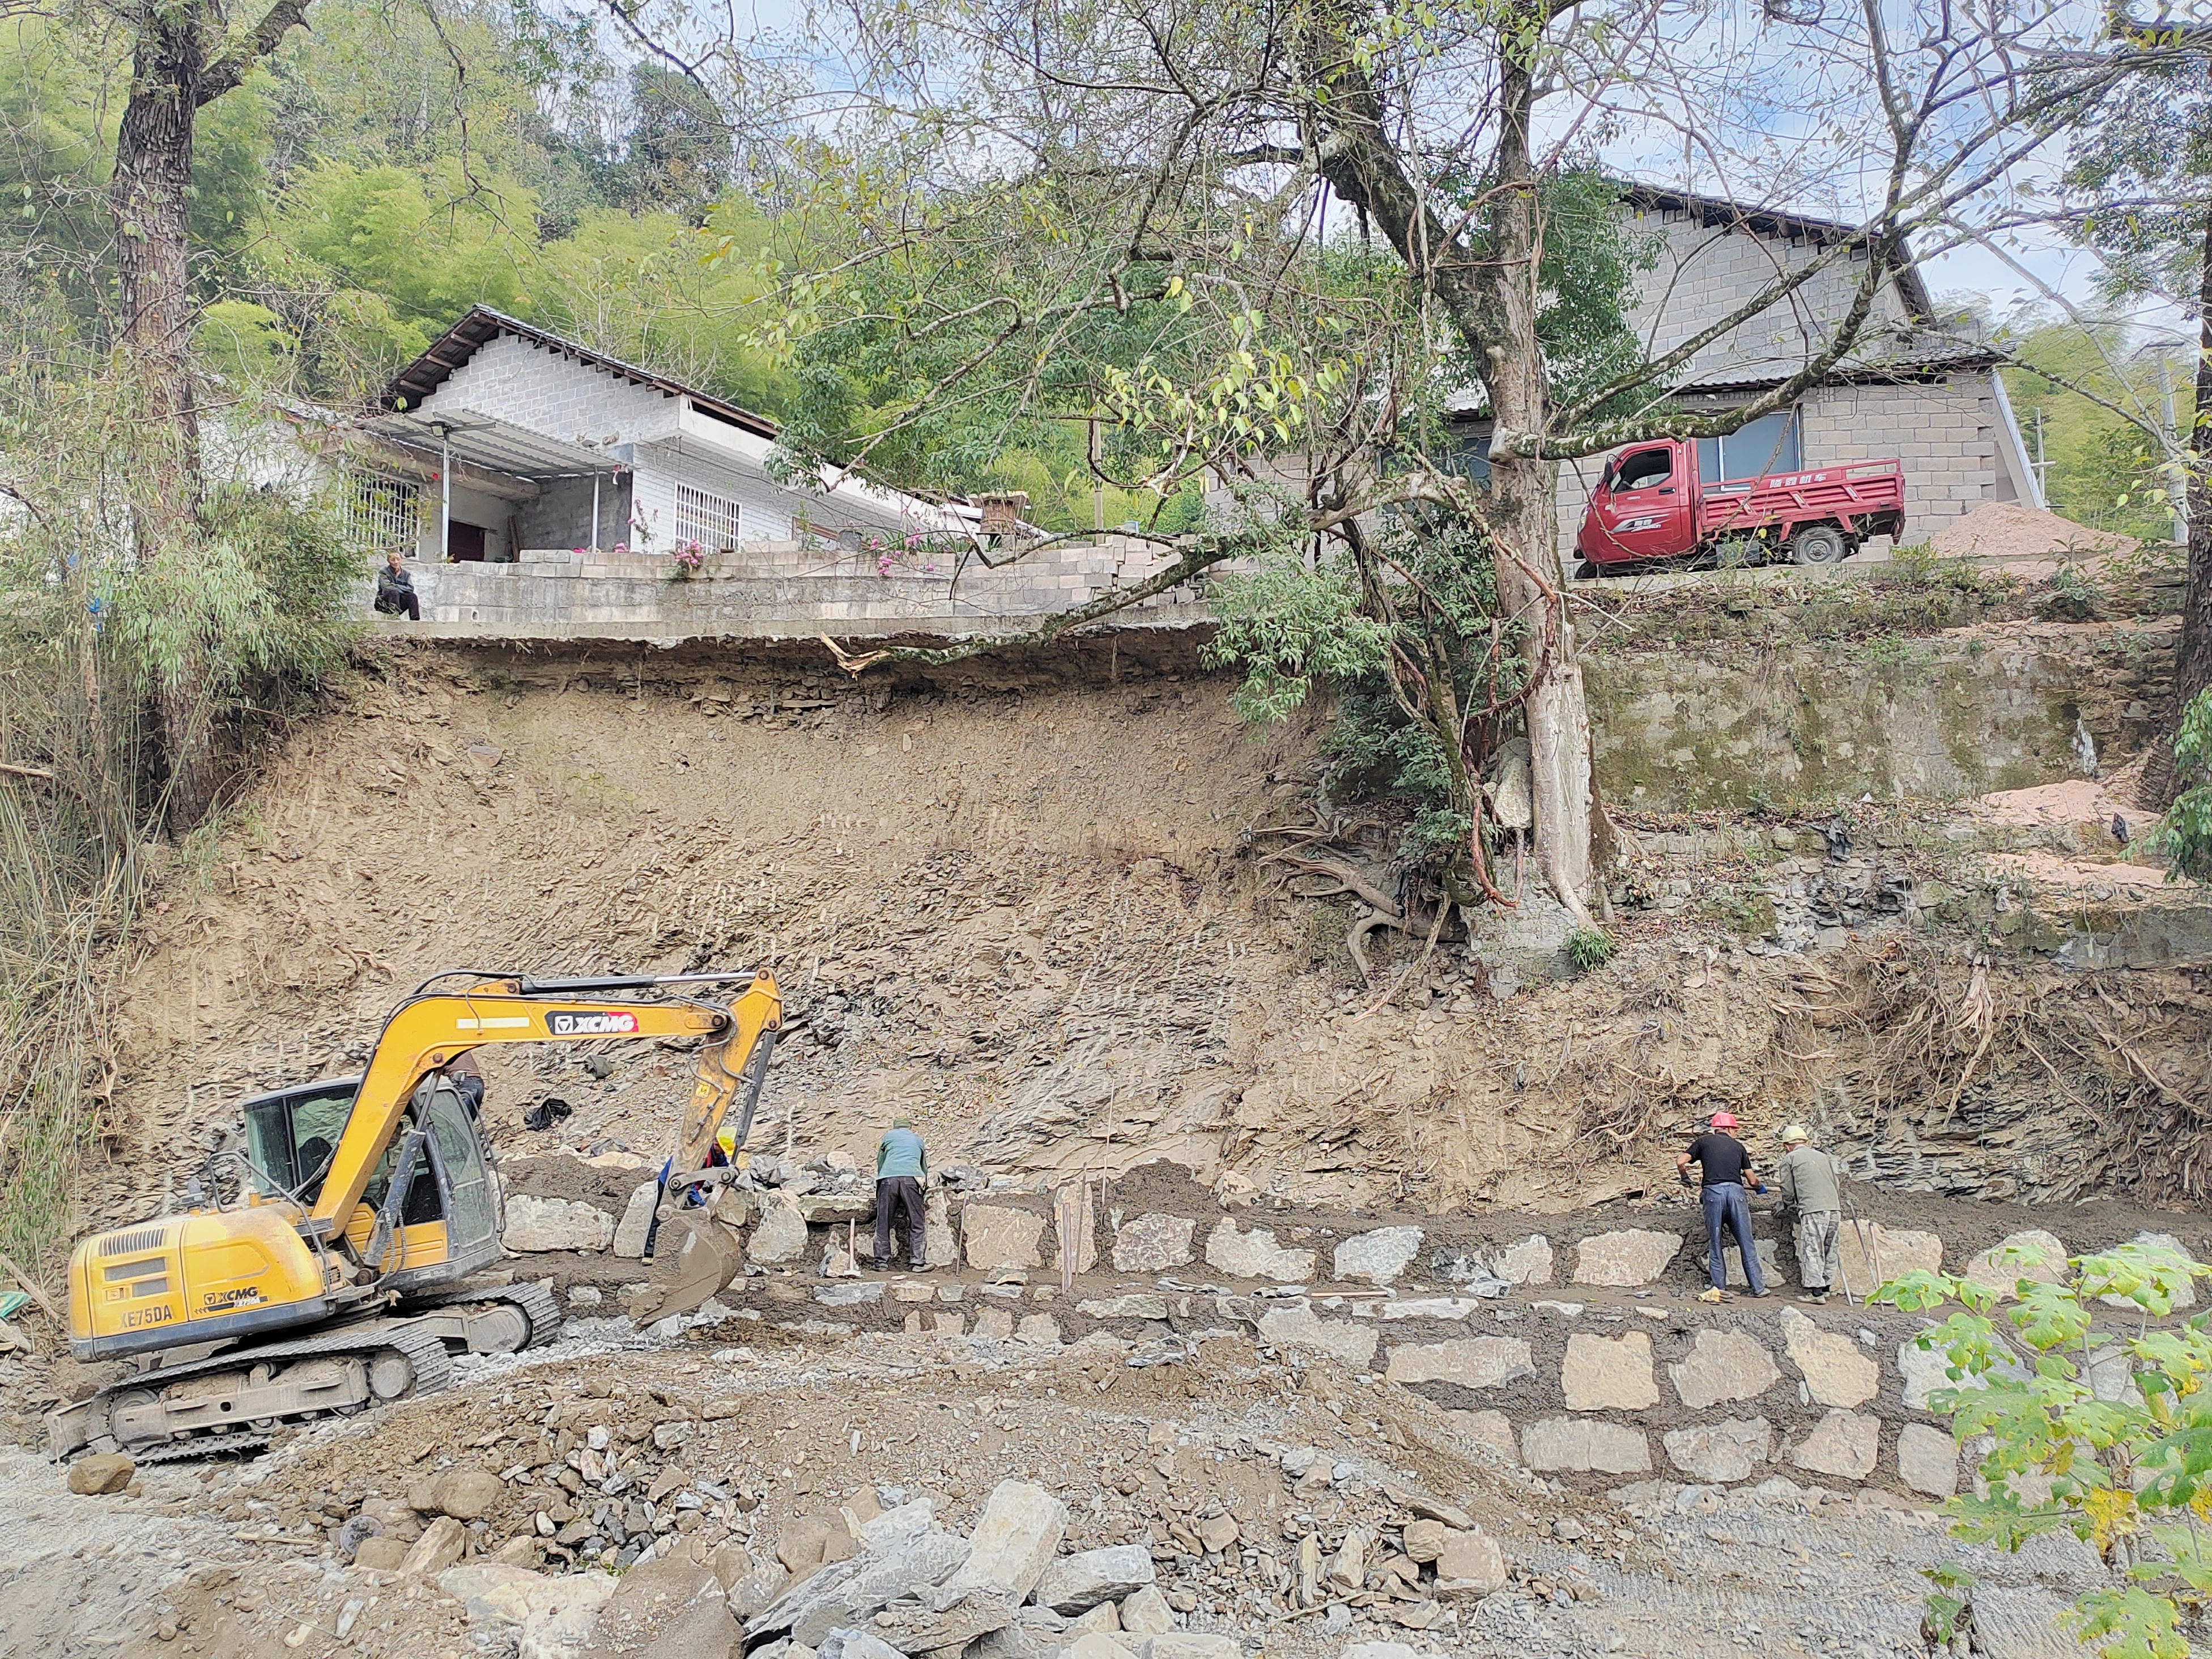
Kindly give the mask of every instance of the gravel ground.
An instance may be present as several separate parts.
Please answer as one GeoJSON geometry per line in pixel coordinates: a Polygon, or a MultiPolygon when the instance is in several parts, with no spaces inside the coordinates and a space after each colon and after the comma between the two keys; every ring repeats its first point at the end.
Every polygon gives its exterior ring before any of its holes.
{"type": "MultiPolygon", "coordinates": [[[[768,1560],[784,1530],[866,1486],[937,1497],[947,1524],[966,1530],[998,1480],[1036,1480],[1069,1505],[1068,1549],[1146,1539],[1224,1505],[1243,1520],[1246,1558],[1163,1559],[1162,1586],[1188,1597],[1189,1628],[1231,1632],[1282,1659],[1333,1659],[1351,1641],[1401,1641],[1420,1652],[1534,1655],[1917,1655],[1922,1566],[1957,1558],[1984,1581],[1978,1607],[1990,1654],[2027,1659],[2081,1652],[2054,1628],[2057,1613],[2100,1577],[2090,1553],[2066,1540],[2008,1558],[1954,1544],[1937,1516],[1884,1492],[1832,1493],[1780,1480],[1734,1491],[1649,1481],[1607,1494],[1575,1492],[1516,1470],[1457,1434],[1451,1418],[1415,1395],[1316,1366],[1296,1371],[1234,1334],[1205,1340],[1194,1363],[1132,1367],[1133,1351],[1103,1338],[1042,1352],[978,1340],[758,1333],[748,1346],[714,1347],[728,1328],[664,1346],[617,1336],[613,1321],[538,1357],[471,1364],[448,1395],[294,1437],[252,1463],[148,1469],[137,1496],[72,1498],[56,1469],[24,1453],[0,1458],[0,1654],[136,1658],[466,1658],[511,1650],[431,1584],[343,1565],[332,1547],[333,1520],[459,1460],[520,1467],[545,1454],[539,1418],[576,1402],[617,1425],[710,1405],[683,1443],[648,1460],[740,1496],[702,1512],[684,1547],[768,1560]],[[1294,1614],[1248,1552],[1294,1559],[1293,1534],[1393,1525],[1390,1481],[1445,1496],[1498,1540],[1514,1582],[1436,1629],[1401,1630],[1381,1607],[1294,1614]],[[1285,1480],[1279,1449],[1304,1446],[1335,1475],[1319,1486],[1285,1480]]],[[[530,1533],[536,1498],[526,1474],[477,1537],[483,1552],[530,1533]]]]}

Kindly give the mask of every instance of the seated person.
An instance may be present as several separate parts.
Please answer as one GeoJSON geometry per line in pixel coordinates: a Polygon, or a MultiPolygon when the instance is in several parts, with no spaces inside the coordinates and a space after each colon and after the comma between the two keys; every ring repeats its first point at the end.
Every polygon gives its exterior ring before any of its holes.
{"type": "Polygon", "coordinates": [[[420,622],[420,603],[401,553],[394,549],[387,554],[386,568],[379,573],[374,608],[377,612],[392,615],[404,614],[411,621],[420,622]]]}

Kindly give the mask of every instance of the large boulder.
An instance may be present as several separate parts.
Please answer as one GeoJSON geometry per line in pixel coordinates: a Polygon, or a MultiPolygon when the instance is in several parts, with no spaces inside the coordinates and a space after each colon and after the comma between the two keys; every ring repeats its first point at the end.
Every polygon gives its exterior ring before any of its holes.
{"type": "Polygon", "coordinates": [[[1385,1285],[1396,1279],[1411,1264],[1419,1249],[1424,1235],[1419,1227],[1404,1225],[1377,1229],[1343,1240],[1335,1248],[1333,1261],[1334,1277],[1340,1281],[1358,1279],[1385,1285]]]}
{"type": "Polygon", "coordinates": [[[826,1566],[802,1579],[771,1606],[745,1623],[748,1646],[785,1634],[794,1644],[817,1649],[830,1631],[862,1623],[893,1601],[918,1597],[950,1580],[969,1559],[969,1543],[949,1533],[931,1529],[908,1540],[890,1554],[863,1553],[826,1566]]]}
{"type": "Polygon", "coordinates": [[[1279,1245],[1273,1231],[1262,1228],[1240,1233],[1232,1218],[1224,1216],[1206,1237],[1206,1257],[1208,1266],[1231,1277],[1249,1279],[1267,1279],[1280,1283],[1304,1283],[1312,1279],[1316,1263],[1315,1251],[1304,1249],[1289,1249],[1279,1245]]]}
{"type": "Polygon", "coordinates": [[[1734,1483],[1749,1479],[1757,1465],[1766,1462],[1771,1455],[1774,1435],[1771,1425],[1764,1417],[1748,1419],[1726,1419],[1692,1425],[1662,1435],[1669,1462],[1695,1481],[1715,1484],[1734,1483]]]}
{"type": "Polygon", "coordinates": [[[1573,1411],[1641,1410],[1657,1405],[1660,1395],[1654,1374],[1651,1340],[1645,1332],[1630,1332],[1614,1339],[1579,1333],[1570,1337],[1562,1370],[1562,1389],[1567,1407],[1573,1411]]]}
{"type": "Polygon", "coordinates": [[[1957,1492],[1959,1468],[1958,1445],[1948,1431],[1923,1424],[1908,1424],[1900,1430],[1896,1455],[1899,1479],[1911,1490],[1938,1498],[1950,1498],[1957,1492]]]}
{"type": "Polygon", "coordinates": [[[460,1561],[466,1536],[462,1522],[451,1517],[441,1516],[429,1523],[401,1564],[400,1571],[406,1574],[434,1577],[460,1561]]]}
{"type": "Polygon", "coordinates": [[[106,1495],[123,1492],[135,1474],[136,1465],[129,1456],[112,1453],[95,1453],[82,1457],[70,1466],[67,1482],[70,1492],[80,1495],[106,1495]]]}
{"type": "Polygon", "coordinates": [[[751,1263],[766,1266],[785,1265],[805,1255],[807,1246],[806,1224],[795,1200],[777,1189],[765,1197],[761,1217],[746,1242],[745,1255],[751,1263]]]}
{"type": "Polygon", "coordinates": [[[456,1468],[441,1472],[432,1483],[430,1507],[439,1513],[465,1522],[479,1519],[489,1514],[505,1493],[505,1484],[497,1474],[480,1468],[456,1468]]]}
{"type": "Polygon", "coordinates": [[[1443,1381],[1469,1389],[1493,1388],[1534,1375],[1530,1344],[1517,1338],[1484,1336],[1446,1340],[1432,1345],[1399,1344],[1390,1350],[1386,1374],[1388,1380],[1406,1384],[1443,1381]]]}
{"type": "Polygon", "coordinates": [[[515,1194],[506,1199],[502,1239],[507,1250],[518,1253],[562,1251],[598,1252],[605,1249],[615,1237],[615,1218],[593,1205],[576,1200],[515,1194]]]}
{"type": "Polygon", "coordinates": [[[1480,1531],[1451,1530],[1447,1533],[1436,1559],[1435,1595],[1444,1599],[1478,1599],[1502,1589],[1508,1581],[1506,1565],[1497,1541],[1480,1531]]]}
{"type": "Polygon", "coordinates": [[[1257,1321],[1257,1331],[1263,1340],[1280,1346],[1323,1353],[1354,1368],[1364,1368],[1370,1363],[1378,1342],[1378,1334],[1374,1326],[1348,1320],[1328,1320],[1318,1316],[1304,1303],[1271,1310],[1257,1321]]]}
{"type": "Polygon", "coordinates": [[[1041,1213],[1012,1206],[971,1201],[963,1208],[960,1222],[961,1243],[969,1267],[981,1270],[1036,1268],[1042,1265],[1041,1246],[1047,1220],[1041,1213]]]}
{"type": "Polygon", "coordinates": [[[1494,1267],[1498,1277],[1513,1285],[1547,1285],[1552,1280],[1555,1255],[1547,1238],[1539,1234],[1518,1241],[1498,1254],[1494,1267]]]}
{"type": "Polygon", "coordinates": [[[1699,1329],[1688,1356],[1668,1368],[1670,1378],[1683,1405],[1702,1410],[1720,1403],[1753,1399],[1780,1380],[1781,1374],[1764,1345],[1745,1334],[1706,1328],[1699,1329]]]}
{"type": "Polygon", "coordinates": [[[1880,1419],[1872,1416],[1835,1408],[1790,1452],[1791,1462],[1802,1468],[1838,1478],[1863,1481],[1874,1473],[1879,1453],[1880,1419]]]}
{"type": "Polygon", "coordinates": [[[1620,1474],[1648,1473],[1651,1467],[1649,1443],[1642,1431],[1600,1419],[1556,1418],[1532,1421],[1522,1433],[1522,1461],[1531,1469],[1544,1472],[1595,1472],[1620,1474]]]}
{"type": "Polygon", "coordinates": [[[1630,1288],[1647,1285],[1657,1279],[1683,1246],[1680,1235],[1631,1228],[1583,1238],[1576,1245],[1572,1282],[1598,1286],[1630,1288]]]}
{"type": "Polygon", "coordinates": [[[612,1249],[617,1256],[632,1260],[643,1258],[660,1196],[660,1184],[657,1177],[640,1183],[633,1191],[613,1234],[612,1249]]]}
{"type": "Polygon", "coordinates": [[[1890,1229],[1880,1224],[1846,1218],[1842,1225],[1838,1245],[1842,1289],[1863,1299],[1882,1282],[1898,1279],[1912,1271],[1941,1272],[1944,1248],[1942,1239],[1933,1232],[1890,1229]]]}
{"type": "Polygon", "coordinates": [[[1115,1231],[1112,1257],[1115,1271],[1127,1273],[1155,1274],[1187,1264],[1191,1261],[1195,1224],[1192,1218],[1163,1213],[1148,1213],[1130,1219],[1115,1231]]]}
{"type": "Polygon", "coordinates": [[[1016,1606],[1026,1600],[1054,1559],[1066,1529],[1067,1511],[1065,1504],[1038,1485],[1004,1480],[994,1489],[971,1534],[968,1559],[945,1584],[948,1590],[985,1589],[1002,1595],[1016,1606]]]}
{"type": "Polygon", "coordinates": [[[2067,1248],[2054,1234],[2036,1228],[2008,1235],[1994,1246],[1972,1258],[1960,1276],[1972,1282],[1997,1292],[2005,1300],[2014,1297],[2017,1282],[2058,1283],[2067,1271],[2067,1248]]]}
{"type": "Polygon", "coordinates": [[[1850,1408],[1873,1399],[1881,1387],[1878,1361],[1863,1352],[1851,1335],[1826,1330],[1796,1309],[1784,1308],[1779,1317],[1789,1358],[1801,1370],[1814,1403],[1826,1407],[1850,1408]]]}
{"type": "Polygon", "coordinates": [[[1036,1583],[1032,1600],[1067,1617],[1083,1614],[1107,1601],[1117,1601],[1155,1583],[1156,1572],[1149,1547],[1140,1544],[1127,1544],[1080,1552],[1053,1560],[1036,1583]]]}

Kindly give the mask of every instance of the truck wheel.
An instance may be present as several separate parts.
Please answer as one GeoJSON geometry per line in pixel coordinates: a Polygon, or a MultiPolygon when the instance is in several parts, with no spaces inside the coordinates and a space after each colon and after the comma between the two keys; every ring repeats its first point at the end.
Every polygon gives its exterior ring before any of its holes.
{"type": "Polygon", "coordinates": [[[1601,574],[1600,569],[1593,562],[1583,560],[1577,562],[1574,571],[1574,579],[1580,580],[1593,580],[1601,574]]]}
{"type": "Polygon", "coordinates": [[[1828,565],[1842,562],[1849,555],[1848,544],[1839,531],[1830,526],[1814,526],[1799,532],[1790,544],[1791,556],[1796,564],[1809,566],[1828,565]]]}

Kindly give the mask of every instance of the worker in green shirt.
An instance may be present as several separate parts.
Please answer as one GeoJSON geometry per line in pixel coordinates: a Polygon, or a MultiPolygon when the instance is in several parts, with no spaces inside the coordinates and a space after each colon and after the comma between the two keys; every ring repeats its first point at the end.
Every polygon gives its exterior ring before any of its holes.
{"type": "Polygon", "coordinates": [[[927,1175],[926,1146],[908,1115],[898,1115],[879,1141],[877,1157],[877,1192],[874,1267],[885,1271],[892,1265],[891,1254],[895,1212],[903,1216],[899,1225],[906,1238],[908,1263],[915,1272],[926,1268],[924,1182],[927,1175]]]}

